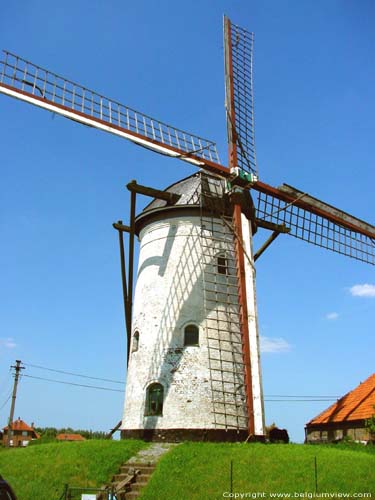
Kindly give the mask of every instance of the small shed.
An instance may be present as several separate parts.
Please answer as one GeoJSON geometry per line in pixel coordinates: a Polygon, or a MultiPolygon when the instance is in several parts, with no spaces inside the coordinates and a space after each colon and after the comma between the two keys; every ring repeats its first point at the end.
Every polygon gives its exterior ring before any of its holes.
{"type": "MultiPolygon", "coordinates": [[[[31,440],[37,439],[41,436],[34,430],[33,424],[29,425],[19,418],[11,424],[10,435],[10,447],[23,447],[28,445],[31,440]]],[[[3,433],[2,442],[5,447],[8,442],[8,426],[3,428],[3,433]]]]}
{"type": "Polygon", "coordinates": [[[375,373],[353,390],[345,395],[327,409],[307,423],[305,427],[305,441],[309,443],[336,442],[341,440],[346,437],[356,441],[367,442],[373,438],[366,427],[366,420],[372,417],[375,413],[375,373]]]}
{"type": "Polygon", "coordinates": [[[61,433],[56,436],[56,440],[61,441],[84,441],[85,439],[82,435],[74,433],[61,433]]]}

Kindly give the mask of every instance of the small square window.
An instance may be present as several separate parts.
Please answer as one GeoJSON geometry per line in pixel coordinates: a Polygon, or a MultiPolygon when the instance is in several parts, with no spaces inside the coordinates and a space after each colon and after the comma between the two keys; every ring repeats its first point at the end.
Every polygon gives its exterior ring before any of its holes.
{"type": "Polygon", "coordinates": [[[163,408],[163,385],[156,383],[150,385],[147,389],[146,396],[146,401],[145,416],[162,416],[163,408]]]}
{"type": "Polygon", "coordinates": [[[227,260],[225,256],[223,255],[219,255],[217,258],[217,270],[219,274],[227,274],[227,260]]]}
{"type": "Polygon", "coordinates": [[[195,346],[199,345],[199,328],[195,325],[187,325],[184,330],[184,345],[187,346],[195,346]]]}
{"type": "Polygon", "coordinates": [[[136,331],[133,336],[132,348],[132,352],[134,352],[138,351],[139,347],[139,333],[140,332],[136,331]]]}

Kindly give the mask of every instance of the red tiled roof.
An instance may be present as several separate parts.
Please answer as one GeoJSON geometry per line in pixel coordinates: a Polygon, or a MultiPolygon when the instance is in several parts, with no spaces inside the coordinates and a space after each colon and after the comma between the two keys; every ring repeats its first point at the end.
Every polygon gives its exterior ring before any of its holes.
{"type": "MultiPolygon", "coordinates": [[[[19,419],[15,421],[14,421],[11,426],[11,429],[15,431],[24,431],[35,432],[34,429],[24,422],[23,420],[19,419]]],[[[7,426],[3,428],[4,432],[8,430],[8,426],[7,426]]]]}
{"type": "Polygon", "coordinates": [[[56,437],[57,440],[66,441],[81,441],[85,440],[85,438],[79,434],[70,434],[60,433],[62,434],[58,434],[56,437]]]}
{"type": "Polygon", "coordinates": [[[335,403],[316,417],[310,421],[307,425],[313,425],[331,423],[336,423],[340,422],[361,420],[369,418],[375,413],[375,373],[363,382],[356,388],[341,398],[335,403]]]}

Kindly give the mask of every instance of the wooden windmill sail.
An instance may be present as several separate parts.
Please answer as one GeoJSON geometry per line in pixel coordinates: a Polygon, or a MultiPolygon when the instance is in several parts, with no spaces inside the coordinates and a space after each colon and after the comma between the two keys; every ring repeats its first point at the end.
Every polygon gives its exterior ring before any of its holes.
{"type": "MultiPolygon", "coordinates": [[[[375,264],[375,227],[301,191],[285,184],[279,187],[272,187],[259,180],[256,160],[254,130],[252,70],[253,35],[246,30],[232,24],[229,19],[224,18],[226,102],[228,138],[228,166],[220,163],[215,144],[211,141],[181,130],[141,113],[48,71],[10,52],[5,52],[0,64],[0,92],[79,122],[119,136],[161,154],[180,159],[221,180],[226,187],[224,194],[230,202],[231,218],[229,225],[234,237],[238,294],[247,414],[247,428],[250,435],[258,434],[255,414],[262,411],[261,380],[254,381],[254,374],[261,369],[253,366],[258,362],[251,348],[257,337],[255,293],[254,282],[254,261],[278,235],[284,233],[369,264],[375,264]],[[258,226],[272,231],[272,235],[261,250],[252,257],[251,234],[258,226]],[[254,407],[254,401],[258,406],[258,411],[254,407]]],[[[130,225],[116,224],[120,238],[120,248],[123,249],[122,231],[130,232],[130,265],[126,276],[124,257],[122,270],[128,334],[128,357],[130,350],[132,296],[133,280],[132,261],[135,226],[135,195],[139,193],[162,199],[169,205],[177,204],[179,194],[142,187],[134,183],[129,186],[132,193],[130,225]]]]}

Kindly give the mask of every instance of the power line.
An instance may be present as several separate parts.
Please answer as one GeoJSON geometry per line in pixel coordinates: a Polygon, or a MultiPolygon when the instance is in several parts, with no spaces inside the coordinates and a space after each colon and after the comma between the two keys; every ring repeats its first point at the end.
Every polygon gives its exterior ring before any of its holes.
{"type": "Polygon", "coordinates": [[[265,395],[265,402],[326,402],[336,401],[340,398],[336,396],[329,396],[317,395],[313,396],[303,395],[265,395]],[[272,399],[266,399],[270,397],[272,399]]]}
{"type": "Polygon", "coordinates": [[[126,382],[110,379],[108,379],[90,376],[76,373],[67,371],[49,368],[38,365],[28,364],[30,363],[23,363],[27,366],[40,369],[58,373],[60,373],[74,376],[84,378],[96,380],[119,384],[123,384],[126,382]]]}
{"type": "MultiPolygon", "coordinates": [[[[265,395],[265,402],[306,402],[310,401],[315,402],[325,402],[336,401],[340,397],[334,396],[328,396],[316,395],[312,396],[306,395],[278,395],[265,395]],[[282,398],[280,399],[266,399],[268,398],[282,398]]],[[[68,371],[50,368],[44,366],[31,364],[32,363],[24,363],[26,366],[48,371],[74,376],[82,378],[120,384],[125,384],[124,381],[102,378],[68,371]]],[[[102,387],[74,383],[27,375],[22,375],[31,378],[45,381],[81,387],[92,388],[117,392],[124,392],[119,390],[102,387]]]]}
{"type": "Polygon", "coordinates": [[[6,400],[0,408],[0,412],[3,409],[10,399],[12,395],[12,390],[10,390],[9,394],[6,400]]]}
{"type": "Polygon", "coordinates": [[[80,384],[69,382],[52,379],[50,379],[23,374],[23,377],[46,381],[56,383],[75,386],[80,387],[90,388],[115,392],[123,392],[123,390],[109,388],[97,386],[88,385],[80,384]]]}
{"type": "Polygon", "coordinates": [[[8,397],[9,393],[13,392],[12,391],[12,388],[10,384],[9,383],[7,387],[4,387],[4,390],[0,392],[2,393],[0,395],[1,399],[6,398],[8,397]]]}
{"type": "Polygon", "coordinates": [[[10,375],[6,381],[5,379],[5,382],[2,388],[1,394],[7,393],[12,387],[13,385],[13,380],[11,376],[10,375]],[[8,382],[7,384],[5,383],[8,382]]]}
{"type": "MultiPolygon", "coordinates": [[[[121,390],[104,387],[88,385],[80,384],[69,382],[46,378],[23,374],[22,376],[25,377],[44,381],[61,384],[87,388],[102,390],[114,392],[124,392],[121,390]]],[[[329,402],[329,399],[265,399],[266,402],[323,402],[321,401],[329,402]]],[[[298,396],[292,396],[295,398],[298,396]]]]}
{"type": "Polygon", "coordinates": [[[339,399],[339,397],[337,396],[332,396],[314,395],[315,396],[309,395],[266,395],[265,397],[285,398],[315,398],[334,399],[339,399]]]}
{"type": "Polygon", "coordinates": [[[265,402],[289,402],[287,403],[294,402],[325,402],[336,401],[336,399],[265,399],[265,402]]]}

